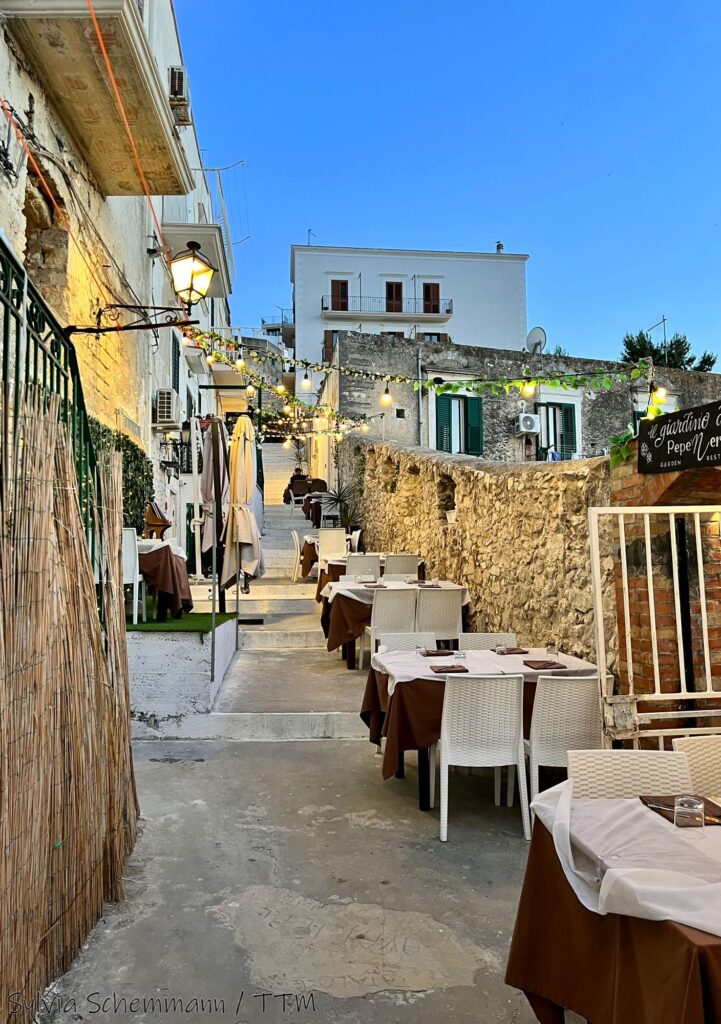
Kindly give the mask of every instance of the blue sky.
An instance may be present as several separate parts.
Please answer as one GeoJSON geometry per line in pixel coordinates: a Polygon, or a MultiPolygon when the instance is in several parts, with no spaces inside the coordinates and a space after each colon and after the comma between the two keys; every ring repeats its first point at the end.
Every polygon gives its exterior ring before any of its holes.
{"type": "Polygon", "coordinates": [[[449,0],[444,5],[423,0],[358,0],[353,5],[316,0],[215,0],[207,4],[175,0],[201,142],[211,167],[245,159],[245,171],[230,173],[226,180],[237,237],[253,237],[235,248],[237,274],[233,304],[234,322],[248,326],[290,304],[289,247],[314,231],[316,244],[492,251],[500,238],[508,252],[527,252],[528,324],[545,326],[551,347],[559,344],[578,356],[616,357],[624,332],[649,327],[665,313],[670,329],[687,333],[695,349],[721,350],[721,140],[718,102],[721,94],[721,11],[716,0],[534,3],[523,0],[449,0]]]}

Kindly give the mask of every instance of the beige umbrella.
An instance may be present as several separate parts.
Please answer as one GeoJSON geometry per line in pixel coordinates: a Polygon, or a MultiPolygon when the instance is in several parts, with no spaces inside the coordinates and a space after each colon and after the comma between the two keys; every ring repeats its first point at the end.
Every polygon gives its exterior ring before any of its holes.
{"type": "MultiPolygon", "coordinates": [[[[203,462],[200,487],[204,516],[202,539],[202,552],[208,551],[212,546],[214,541],[214,527],[212,515],[213,503],[216,498],[214,485],[215,475],[215,462],[212,441],[212,426],[208,426],[205,432],[203,446],[203,462]]],[[[221,527],[226,517],[229,498],[229,489],[228,472],[223,452],[227,450],[228,440],[225,425],[222,421],[218,421],[216,425],[218,432],[219,452],[219,474],[221,489],[221,527]]],[[[197,572],[201,571],[198,565],[197,572]]]]}
{"type": "Polygon", "coordinates": [[[250,576],[258,578],[264,575],[265,570],[261,538],[252,504],[256,483],[257,470],[255,433],[251,418],[242,414],[238,419],[231,439],[229,460],[230,468],[229,503],[224,535],[225,549],[221,586],[225,589],[234,583],[239,570],[250,576]]]}

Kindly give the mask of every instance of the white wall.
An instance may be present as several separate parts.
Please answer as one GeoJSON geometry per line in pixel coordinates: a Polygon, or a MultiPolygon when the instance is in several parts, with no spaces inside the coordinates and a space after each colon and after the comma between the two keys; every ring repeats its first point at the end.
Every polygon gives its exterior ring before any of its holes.
{"type": "Polygon", "coordinates": [[[514,349],[523,348],[527,332],[525,270],[526,255],[489,253],[454,253],[356,249],[338,249],[314,246],[293,246],[291,253],[291,272],[294,288],[297,358],[321,361],[324,332],[328,330],[402,331],[410,337],[413,325],[419,333],[446,333],[456,344],[514,349]],[[439,320],[411,314],[385,320],[352,310],[342,319],[322,316],[321,297],[330,294],[332,279],[348,279],[349,297],[386,297],[386,281],[400,281],[403,285],[403,298],[423,299],[423,282],[437,282],[440,286],[441,305],[447,299],[453,300],[453,313],[446,319],[439,320]]]}

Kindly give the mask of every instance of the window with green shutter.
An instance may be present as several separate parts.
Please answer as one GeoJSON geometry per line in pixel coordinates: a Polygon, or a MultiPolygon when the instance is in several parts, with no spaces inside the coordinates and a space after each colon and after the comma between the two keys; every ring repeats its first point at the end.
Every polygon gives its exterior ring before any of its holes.
{"type": "Polygon", "coordinates": [[[451,452],[452,448],[451,413],[451,395],[436,395],[436,446],[437,450],[442,451],[451,452]]]}
{"type": "Polygon", "coordinates": [[[536,403],[536,412],[540,415],[542,424],[542,434],[537,439],[537,459],[546,459],[550,447],[554,447],[564,461],[572,458],[576,452],[577,446],[576,419],[576,406],[570,403],[536,403]]]}
{"type": "Polygon", "coordinates": [[[481,398],[465,397],[465,454],[481,456],[483,453],[483,410],[481,398]]]}

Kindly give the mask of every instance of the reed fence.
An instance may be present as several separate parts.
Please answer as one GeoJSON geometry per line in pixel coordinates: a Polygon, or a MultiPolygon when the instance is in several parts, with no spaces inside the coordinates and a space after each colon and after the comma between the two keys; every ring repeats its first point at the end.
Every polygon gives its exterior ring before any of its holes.
{"type": "Polygon", "coordinates": [[[120,456],[109,455],[100,467],[102,502],[93,510],[102,543],[94,545],[96,566],[91,560],[86,511],[81,509],[74,453],[68,428],[60,419],[60,397],[32,387],[19,399],[6,388],[0,392],[0,422],[8,425],[0,447],[0,1021],[32,1019],[34,1005],[48,983],[68,967],[102,912],[103,902],[122,899],[122,868],[136,838],[138,810],[130,746],[129,697],[122,577],[122,512],[120,456]],[[24,1014],[10,1012],[18,1001],[31,1008],[24,1014]],[[98,594],[104,606],[103,625],[98,614],[98,594]]]}

